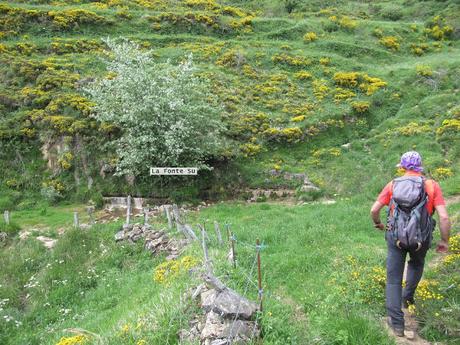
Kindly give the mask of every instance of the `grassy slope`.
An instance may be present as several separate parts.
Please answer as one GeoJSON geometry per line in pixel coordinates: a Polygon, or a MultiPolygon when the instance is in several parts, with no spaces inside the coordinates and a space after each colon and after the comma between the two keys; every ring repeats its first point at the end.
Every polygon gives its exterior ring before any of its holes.
{"type": "MultiPolygon", "coordinates": [[[[300,206],[285,206],[267,203],[249,205],[234,203],[220,204],[187,216],[190,223],[216,220],[229,223],[237,239],[238,268],[234,270],[226,261],[226,248],[219,248],[213,233],[211,233],[210,252],[217,274],[229,285],[253,299],[257,299],[257,289],[246,281],[253,264],[255,239],[260,238],[266,246],[262,252],[263,281],[265,297],[265,309],[262,319],[265,344],[391,344],[380,322],[383,313],[383,287],[385,248],[382,234],[371,228],[368,218],[369,201],[361,196],[350,200],[340,200],[334,205],[311,204],[300,206]]],[[[152,281],[154,267],[162,261],[162,257],[152,258],[138,245],[114,244],[113,235],[119,224],[98,226],[86,232],[68,230],[60,239],[54,251],[47,251],[32,237],[25,241],[16,240],[0,252],[3,263],[1,297],[10,299],[2,312],[23,323],[16,328],[13,322],[1,324],[0,340],[7,344],[55,344],[63,336],[70,336],[68,329],[79,328],[98,334],[103,344],[134,344],[143,338],[149,344],[177,343],[177,330],[186,323],[195,307],[180,298],[196,282],[194,278],[184,274],[164,285],[152,281]],[[37,286],[23,287],[34,281],[38,282],[37,286]]],[[[442,335],[437,329],[447,320],[452,323],[459,308],[458,288],[451,288],[442,301],[438,301],[430,307],[431,316],[443,308],[442,317],[424,329],[424,334],[432,340],[443,340],[450,344],[456,344],[457,338],[442,335]]],[[[445,278],[431,269],[426,276],[440,281],[441,291],[456,279],[451,270],[445,278]]],[[[187,249],[189,255],[200,258],[202,252],[197,244],[187,249]]],[[[459,216],[459,204],[449,207],[450,214],[459,216]]],[[[164,220],[155,220],[155,227],[164,226],[164,220]]],[[[250,278],[255,282],[256,276],[254,270],[250,278]]],[[[429,252],[430,259],[436,254],[429,252]]]]}
{"type": "MultiPolygon", "coordinates": [[[[452,169],[454,175],[448,185],[458,184],[458,133],[448,140],[435,134],[445,118],[458,118],[458,43],[456,39],[437,41],[424,32],[424,25],[437,14],[446,19],[449,25],[456,27],[458,19],[454,14],[458,6],[453,2],[381,2],[377,3],[339,2],[330,7],[320,2],[309,2],[289,16],[278,2],[223,2],[241,8],[246,15],[255,10],[251,24],[233,30],[226,27],[231,20],[241,20],[238,16],[221,16],[218,29],[205,28],[199,22],[188,26],[163,22],[157,27],[147,18],[166,12],[179,16],[188,11],[200,15],[213,16],[214,12],[198,2],[192,7],[176,1],[156,2],[153,7],[146,7],[147,2],[122,1],[132,18],[128,19],[118,17],[120,8],[115,5],[104,9],[90,3],[50,5],[48,1],[35,1],[42,4],[6,2],[14,6],[49,11],[79,8],[92,11],[113,22],[99,25],[82,24],[62,31],[49,24],[41,28],[35,24],[25,26],[21,32],[26,35],[6,36],[4,43],[9,52],[2,54],[7,61],[12,58],[20,65],[29,61],[44,62],[48,58],[56,58],[58,68],[79,73],[82,78],[103,74],[103,67],[98,58],[101,48],[90,48],[80,53],[52,51],[51,44],[57,38],[67,38],[71,50],[83,39],[95,39],[98,43],[103,36],[124,36],[153,48],[159,60],[171,59],[177,61],[192,51],[198,67],[211,82],[214,90],[225,106],[224,120],[237,145],[244,152],[248,142],[262,151],[253,158],[238,158],[235,165],[219,167],[220,175],[207,183],[199,182],[210,196],[222,195],[237,184],[235,167],[242,175],[243,184],[252,187],[283,185],[282,181],[271,180],[266,171],[276,166],[287,171],[306,171],[329,195],[347,193],[353,189],[367,190],[369,186],[360,174],[347,174],[350,168],[344,161],[353,165],[365,163],[378,182],[392,177],[393,171],[387,167],[392,166],[400,154],[416,146],[423,154],[429,174],[441,167],[452,169]],[[369,95],[355,88],[356,98],[334,102],[337,87],[333,80],[334,72],[358,71],[384,80],[388,86],[369,95]],[[254,114],[262,113],[267,116],[266,125],[272,128],[299,128],[305,134],[311,127],[324,128],[320,123],[330,120],[343,121],[343,126],[334,124],[319,134],[297,141],[296,137],[278,136],[279,144],[263,133],[265,127],[254,124],[254,114]],[[395,36],[401,45],[397,52],[380,45],[375,29],[381,30],[383,36],[395,36]],[[311,60],[304,67],[274,62],[273,58],[281,54],[311,60]],[[357,22],[356,28],[346,28],[332,21],[329,16],[348,16],[357,22]],[[350,103],[355,100],[370,102],[370,110],[362,115],[353,111],[350,103]],[[323,80],[329,90],[321,100],[314,93],[313,80],[323,80]],[[429,50],[420,57],[411,53],[411,44],[427,44],[429,50]],[[403,132],[410,121],[426,127],[419,133],[403,132]],[[433,71],[431,76],[418,75],[415,67],[419,65],[427,66],[433,71]],[[318,40],[308,43],[303,42],[303,35],[309,31],[317,33],[318,40]],[[300,71],[309,72],[313,77],[309,80],[299,80],[295,74],[300,71]],[[21,52],[20,44],[32,43],[31,53],[21,52]],[[352,142],[351,153],[339,148],[347,142],[352,142]],[[326,149],[317,160],[312,154],[312,150],[326,149]],[[330,156],[328,149],[339,149],[343,155],[330,156]],[[298,115],[305,115],[306,119],[297,123],[291,120],[298,115]],[[330,58],[328,65],[322,65],[319,59],[330,58]]],[[[5,156],[4,182],[13,180],[13,187],[35,189],[50,178],[37,163],[37,143],[33,137],[20,149],[26,156],[27,164],[21,175],[16,174],[22,169],[18,159],[12,160],[5,156]]],[[[40,102],[21,101],[20,91],[25,86],[35,87],[38,82],[34,79],[24,80],[23,72],[12,72],[6,63],[2,69],[9,77],[1,81],[6,94],[24,106],[6,115],[4,126],[15,127],[20,121],[9,121],[9,117],[22,119],[26,111],[39,107],[40,102]]],[[[104,193],[122,193],[128,191],[126,185],[117,180],[102,181],[98,175],[98,162],[107,158],[103,153],[89,158],[95,185],[104,193]]],[[[52,178],[63,183],[68,195],[74,195],[76,190],[72,168],[52,178]]],[[[61,107],[56,114],[46,107],[45,114],[68,116],[86,121],[86,117],[66,107],[61,107]]],[[[133,192],[142,194],[159,193],[149,179],[138,185],[133,192]]],[[[44,122],[37,130],[56,138],[69,134],[52,128],[44,122]]],[[[75,90],[58,87],[45,91],[46,98],[75,90]]],[[[100,146],[101,134],[88,134],[87,145],[100,146]]],[[[14,199],[14,191],[8,190],[14,199]]]]}

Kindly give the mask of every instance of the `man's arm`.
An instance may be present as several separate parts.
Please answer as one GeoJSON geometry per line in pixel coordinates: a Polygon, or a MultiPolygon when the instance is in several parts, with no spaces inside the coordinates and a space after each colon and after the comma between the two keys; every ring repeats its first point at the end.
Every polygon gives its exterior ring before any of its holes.
{"type": "Polygon", "coordinates": [[[446,207],[445,205],[439,205],[435,207],[435,208],[439,216],[439,223],[441,236],[441,240],[438,244],[437,249],[437,251],[446,252],[448,248],[448,244],[450,235],[451,224],[449,218],[446,207]]]}
{"type": "Polygon", "coordinates": [[[384,230],[385,227],[383,223],[381,222],[380,217],[380,211],[385,205],[382,203],[378,201],[376,201],[371,208],[371,212],[370,210],[372,220],[373,220],[375,227],[381,230],[384,230]]]}

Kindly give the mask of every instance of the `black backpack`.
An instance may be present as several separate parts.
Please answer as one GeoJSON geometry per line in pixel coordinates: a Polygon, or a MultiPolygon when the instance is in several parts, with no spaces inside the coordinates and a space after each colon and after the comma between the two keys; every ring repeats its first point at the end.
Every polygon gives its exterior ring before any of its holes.
{"type": "Polygon", "coordinates": [[[421,176],[404,176],[393,180],[392,190],[392,197],[390,201],[388,213],[388,230],[393,241],[401,249],[414,250],[419,250],[424,243],[431,244],[433,230],[435,226],[435,221],[429,213],[426,207],[428,196],[425,190],[425,178],[421,176]]]}

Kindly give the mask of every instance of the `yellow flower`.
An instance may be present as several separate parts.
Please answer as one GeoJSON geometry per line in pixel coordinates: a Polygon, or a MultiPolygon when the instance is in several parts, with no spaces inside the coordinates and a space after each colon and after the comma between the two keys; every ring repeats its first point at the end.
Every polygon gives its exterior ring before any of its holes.
{"type": "Polygon", "coordinates": [[[77,336],[69,337],[62,337],[56,345],[81,345],[85,343],[88,339],[85,335],[75,335],[77,336]]]}

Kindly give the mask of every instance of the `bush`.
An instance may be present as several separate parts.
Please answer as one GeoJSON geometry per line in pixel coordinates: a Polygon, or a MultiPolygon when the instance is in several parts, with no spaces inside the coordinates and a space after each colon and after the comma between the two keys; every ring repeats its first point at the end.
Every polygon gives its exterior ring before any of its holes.
{"type": "Polygon", "coordinates": [[[288,14],[292,13],[297,7],[298,9],[299,5],[303,2],[300,0],[284,0],[284,6],[288,14]]]}
{"type": "Polygon", "coordinates": [[[113,76],[109,79],[104,79],[91,83],[85,90],[96,104],[93,115],[97,120],[114,124],[121,129],[121,136],[110,143],[118,156],[116,175],[146,175],[150,166],[195,166],[202,169],[209,169],[208,160],[219,155],[224,145],[220,135],[222,127],[219,117],[220,107],[205,80],[196,77],[191,55],[178,65],[170,63],[156,63],[152,57],[153,51],[141,51],[138,44],[125,40],[118,44],[111,40],[104,41],[113,52],[113,59],[106,62],[108,69],[113,76]]]}
{"type": "Polygon", "coordinates": [[[388,19],[386,20],[396,21],[400,20],[403,16],[403,14],[401,10],[401,7],[397,6],[391,6],[382,10],[381,14],[383,18],[388,19]]]}

